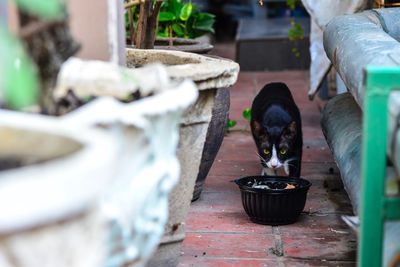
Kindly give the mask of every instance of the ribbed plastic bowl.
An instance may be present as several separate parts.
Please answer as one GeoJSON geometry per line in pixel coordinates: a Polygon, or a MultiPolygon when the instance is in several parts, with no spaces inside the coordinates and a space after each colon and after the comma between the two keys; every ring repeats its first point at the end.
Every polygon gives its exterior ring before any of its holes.
{"type": "Polygon", "coordinates": [[[310,181],[300,178],[283,177],[277,176],[272,177],[262,176],[249,176],[238,179],[234,181],[240,187],[243,207],[250,218],[255,223],[271,225],[281,225],[290,224],[296,222],[300,214],[303,210],[306,202],[307,192],[311,185],[310,181]],[[296,186],[294,189],[270,189],[252,188],[251,186],[255,180],[258,184],[261,181],[270,185],[274,188],[276,187],[280,188],[285,186],[287,182],[296,186]]]}

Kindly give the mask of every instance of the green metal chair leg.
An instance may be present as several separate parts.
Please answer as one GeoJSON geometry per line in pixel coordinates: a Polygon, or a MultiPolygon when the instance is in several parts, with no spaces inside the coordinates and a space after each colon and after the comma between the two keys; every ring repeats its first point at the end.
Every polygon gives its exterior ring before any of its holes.
{"type": "Polygon", "coordinates": [[[386,156],[388,124],[388,102],[391,91],[400,90],[400,68],[390,67],[368,67],[366,71],[366,80],[365,89],[363,130],[362,153],[362,162],[361,171],[362,179],[361,198],[359,216],[360,214],[360,230],[358,256],[358,266],[363,267],[382,266],[383,244],[383,233],[385,220],[392,219],[400,219],[400,215],[396,206],[400,203],[399,199],[387,198],[385,194],[386,160],[386,156]]]}

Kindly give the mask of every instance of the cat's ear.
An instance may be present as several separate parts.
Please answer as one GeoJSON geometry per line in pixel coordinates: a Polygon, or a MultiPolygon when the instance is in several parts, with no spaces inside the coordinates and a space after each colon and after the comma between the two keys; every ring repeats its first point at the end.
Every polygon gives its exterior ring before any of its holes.
{"type": "Polygon", "coordinates": [[[256,136],[261,136],[263,133],[263,129],[260,123],[255,120],[250,121],[252,122],[252,126],[253,132],[254,132],[256,136]]]}
{"type": "Polygon", "coordinates": [[[293,139],[296,135],[297,131],[296,126],[296,122],[294,121],[289,124],[289,125],[285,130],[284,134],[286,138],[293,139]]]}

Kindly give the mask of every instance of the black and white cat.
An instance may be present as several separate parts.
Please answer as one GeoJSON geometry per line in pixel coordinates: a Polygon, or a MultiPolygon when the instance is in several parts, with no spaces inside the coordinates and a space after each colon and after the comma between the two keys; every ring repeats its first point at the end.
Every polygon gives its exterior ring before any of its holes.
{"type": "Polygon", "coordinates": [[[283,168],[286,174],[292,177],[299,177],[301,172],[302,146],[302,133],[300,112],[292,96],[288,87],[283,83],[268,83],[263,88],[255,98],[252,104],[252,111],[250,124],[252,133],[263,168],[262,175],[276,175],[278,168],[283,168]]]}

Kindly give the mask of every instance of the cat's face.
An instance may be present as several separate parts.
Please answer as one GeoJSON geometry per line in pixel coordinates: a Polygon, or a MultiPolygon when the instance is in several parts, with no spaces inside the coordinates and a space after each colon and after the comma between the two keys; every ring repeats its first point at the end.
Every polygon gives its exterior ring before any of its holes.
{"type": "Polygon", "coordinates": [[[265,168],[276,169],[283,167],[287,170],[293,155],[294,143],[296,135],[296,123],[292,122],[284,128],[274,127],[270,129],[262,127],[259,123],[254,121],[254,125],[253,127],[259,155],[260,155],[262,164],[265,168]]]}

